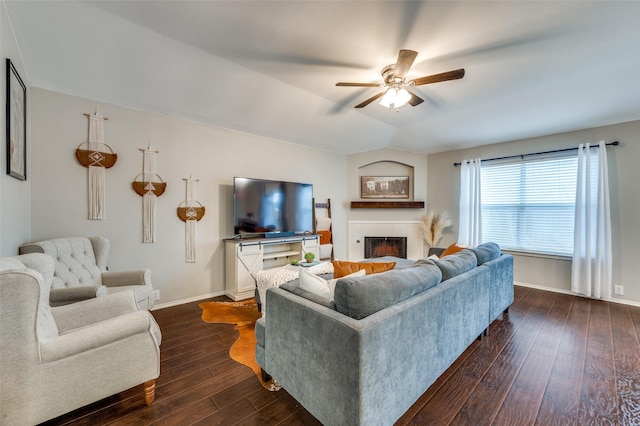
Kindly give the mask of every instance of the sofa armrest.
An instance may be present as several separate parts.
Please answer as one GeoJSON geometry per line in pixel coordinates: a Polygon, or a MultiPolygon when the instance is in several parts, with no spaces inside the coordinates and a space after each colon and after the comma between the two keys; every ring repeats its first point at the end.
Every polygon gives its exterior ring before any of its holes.
{"type": "Polygon", "coordinates": [[[60,333],[63,333],[71,329],[85,326],[111,318],[138,311],[133,291],[122,291],[97,298],[89,299],[75,303],[52,308],[52,312],[60,333]]]}
{"type": "Polygon", "coordinates": [[[145,286],[143,285],[151,286],[150,275],[150,270],[132,270],[130,271],[106,272],[102,272],[102,284],[108,287],[139,285],[145,286]]]}
{"type": "Polygon", "coordinates": [[[70,330],[54,338],[40,342],[40,354],[43,362],[51,362],[107,345],[137,334],[146,333],[151,333],[151,315],[145,311],[139,311],[107,319],[82,328],[70,330]]]}
{"type": "Polygon", "coordinates": [[[80,286],[76,287],[54,288],[50,290],[50,297],[49,301],[51,306],[60,306],[69,304],[92,298],[104,296],[108,293],[105,286],[80,286]]]}

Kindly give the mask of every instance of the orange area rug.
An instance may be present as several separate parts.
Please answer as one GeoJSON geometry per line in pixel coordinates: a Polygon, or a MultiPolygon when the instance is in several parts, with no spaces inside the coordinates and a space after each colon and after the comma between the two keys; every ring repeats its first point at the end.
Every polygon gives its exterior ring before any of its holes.
{"type": "Polygon", "coordinates": [[[276,391],[281,388],[273,379],[268,382],[262,381],[261,368],[257,363],[255,357],[255,349],[257,341],[255,335],[255,322],[262,316],[258,309],[254,298],[236,302],[204,302],[198,305],[203,310],[202,318],[205,322],[212,323],[220,323],[235,324],[234,330],[238,330],[239,336],[230,349],[229,354],[232,359],[252,369],[257,376],[261,384],[267,389],[271,391],[276,391]]]}

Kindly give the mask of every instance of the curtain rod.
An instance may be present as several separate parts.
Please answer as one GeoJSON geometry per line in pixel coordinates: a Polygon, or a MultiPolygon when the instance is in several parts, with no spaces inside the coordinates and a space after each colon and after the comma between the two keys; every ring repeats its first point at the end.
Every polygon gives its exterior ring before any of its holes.
{"type": "MultiPolygon", "coordinates": [[[[527,154],[523,154],[515,155],[485,159],[481,160],[481,163],[487,161],[493,161],[506,159],[517,158],[523,158],[527,156],[531,156],[548,154],[562,152],[578,150],[578,147],[574,147],[572,148],[560,149],[527,154]]],[[[604,144],[607,146],[618,146],[620,141],[615,141],[613,142],[604,144]]],[[[460,166],[463,163],[459,162],[452,164],[456,167],[460,166]]],[[[597,147],[599,146],[595,145],[590,148],[597,147]]]]}

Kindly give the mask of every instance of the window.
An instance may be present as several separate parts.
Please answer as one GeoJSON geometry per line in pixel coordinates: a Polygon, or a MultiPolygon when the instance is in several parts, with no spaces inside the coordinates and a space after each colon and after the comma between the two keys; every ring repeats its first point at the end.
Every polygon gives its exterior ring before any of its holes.
{"type": "Polygon", "coordinates": [[[577,154],[569,157],[543,158],[498,164],[483,164],[481,181],[482,221],[483,241],[496,241],[503,249],[539,253],[571,256],[573,252],[577,165],[577,154]]]}

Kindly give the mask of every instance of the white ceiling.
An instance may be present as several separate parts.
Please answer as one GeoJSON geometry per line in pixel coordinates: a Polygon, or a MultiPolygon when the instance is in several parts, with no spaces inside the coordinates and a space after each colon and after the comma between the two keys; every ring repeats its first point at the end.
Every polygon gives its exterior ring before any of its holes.
{"type": "Polygon", "coordinates": [[[31,85],[109,103],[166,114],[346,154],[386,147],[422,153],[430,153],[550,134],[640,119],[640,24],[640,2],[586,1],[311,1],[58,1],[5,1],[31,85]],[[421,106],[386,109],[375,102],[357,111],[353,106],[378,92],[377,88],[335,87],[337,81],[381,82],[380,69],[395,62],[399,48],[413,49],[420,53],[406,78],[410,79],[465,67],[464,79],[417,87],[414,92],[426,100],[421,106]]]}

